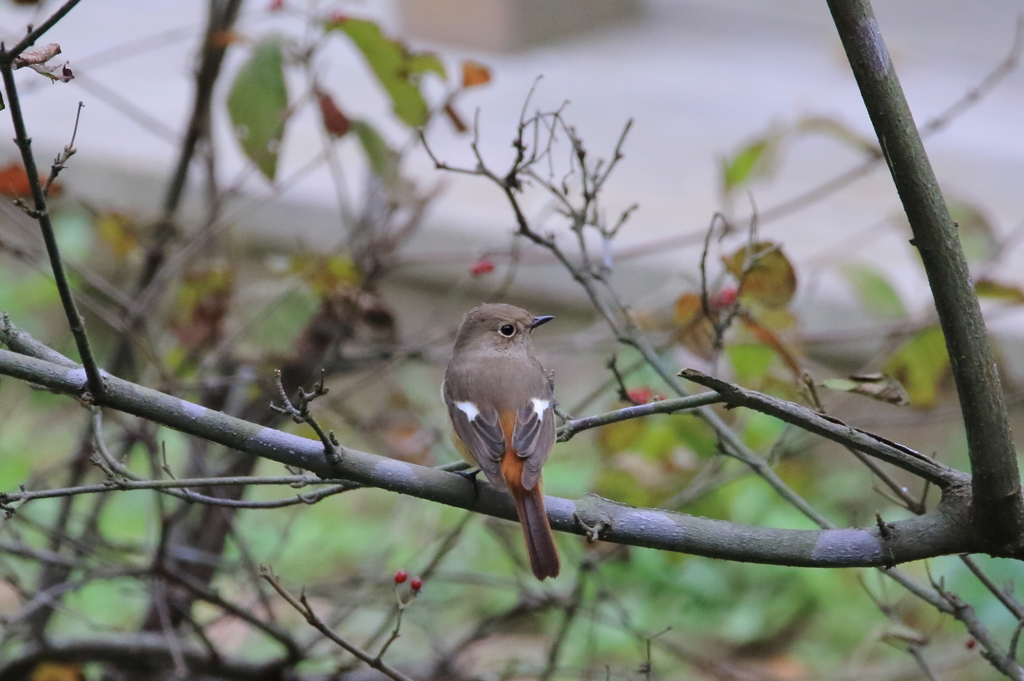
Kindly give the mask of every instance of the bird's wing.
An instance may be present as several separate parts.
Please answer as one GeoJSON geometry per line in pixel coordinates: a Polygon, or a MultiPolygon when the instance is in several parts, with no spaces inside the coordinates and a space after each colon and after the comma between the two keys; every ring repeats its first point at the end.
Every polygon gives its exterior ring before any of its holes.
{"type": "Polygon", "coordinates": [[[473,401],[461,400],[451,394],[446,383],[442,392],[455,433],[479,467],[485,474],[491,484],[500,489],[504,489],[505,485],[500,472],[502,458],[505,452],[506,442],[501,426],[498,411],[491,409],[481,409],[473,401]]]}
{"type": "Polygon", "coordinates": [[[546,461],[555,440],[554,409],[553,397],[549,386],[545,384],[546,390],[542,391],[540,397],[531,398],[518,409],[516,424],[512,438],[512,446],[519,457],[525,459],[522,477],[522,484],[525,489],[533,489],[540,478],[541,468],[546,461]]]}

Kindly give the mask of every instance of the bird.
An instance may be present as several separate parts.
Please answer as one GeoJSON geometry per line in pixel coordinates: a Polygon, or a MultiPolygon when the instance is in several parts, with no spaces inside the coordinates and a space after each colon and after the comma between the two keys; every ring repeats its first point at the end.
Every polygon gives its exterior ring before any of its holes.
{"type": "Polygon", "coordinates": [[[456,447],[469,464],[483,472],[493,487],[511,494],[522,527],[531,569],[537,579],[554,578],[559,574],[560,564],[544,505],[541,470],[556,439],[552,382],[533,352],[532,331],[551,320],[553,315],[536,316],[517,306],[491,303],[475,307],[464,316],[456,337],[452,358],[447,368],[441,393],[447,407],[456,447]]]}

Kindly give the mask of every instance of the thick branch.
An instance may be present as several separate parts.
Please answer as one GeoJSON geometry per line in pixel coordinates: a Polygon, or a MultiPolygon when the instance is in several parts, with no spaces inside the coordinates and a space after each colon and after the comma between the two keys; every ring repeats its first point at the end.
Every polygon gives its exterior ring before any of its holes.
{"type": "Polygon", "coordinates": [[[1021,496],[1020,479],[1003,396],[980,309],[957,232],[943,198],[868,0],[827,0],[832,15],[906,213],[929,280],[944,335],[963,414],[972,469],[975,513],[978,528],[1011,548],[1024,545],[1024,501],[1021,496]]]}
{"type": "MultiPolygon", "coordinates": [[[[754,527],[657,510],[632,508],[590,495],[575,502],[550,496],[545,501],[553,528],[565,532],[588,535],[600,526],[599,538],[606,541],[733,560],[797,566],[839,567],[882,566],[950,553],[997,552],[972,531],[966,517],[970,499],[965,485],[948,488],[939,507],[930,514],[869,529],[817,530],[785,530],[754,527]]],[[[323,477],[332,475],[358,483],[511,520],[517,516],[510,496],[481,483],[474,487],[461,476],[346,448],[343,460],[332,466],[325,455],[322,443],[248,422],[109,376],[106,406],[257,456],[313,471],[323,477]]],[[[65,394],[78,395],[85,391],[85,373],[0,349],[0,372],[65,394]]]]}

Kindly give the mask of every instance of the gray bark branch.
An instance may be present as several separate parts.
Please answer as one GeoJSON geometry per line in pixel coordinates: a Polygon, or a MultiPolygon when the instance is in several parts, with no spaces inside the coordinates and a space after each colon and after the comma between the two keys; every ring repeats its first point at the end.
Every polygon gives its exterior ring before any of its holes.
{"type": "Polygon", "coordinates": [[[869,1],[865,0],[828,0],[828,4],[909,222],[927,274],[947,348],[963,414],[972,470],[975,520],[980,531],[1013,549],[1024,545],[1024,508],[1015,451],[1008,423],[1006,406],[985,326],[955,225],[943,198],[869,1]]]}
{"type": "MultiPolygon", "coordinates": [[[[997,552],[967,523],[970,506],[969,485],[956,485],[948,487],[938,508],[926,515],[867,529],[789,530],[756,527],[659,510],[635,508],[590,495],[575,501],[554,497],[545,498],[552,527],[560,531],[586,535],[598,528],[600,540],[738,561],[797,566],[834,567],[888,566],[907,561],[954,553],[997,552]]],[[[347,448],[339,465],[331,466],[321,443],[255,424],[113,377],[106,377],[108,390],[104,397],[104,405],[243,452],[314,472],[322,477],[335,477],[512,521],[516,516],[511,497],[482,483],[472,484],[462,477],[439,469],[423,467],[347,448]]],[[[74,369],[0,349],[0,374],[8,375],[67,395],[80,396],[87,392],[84,369],[74,369]]]]}

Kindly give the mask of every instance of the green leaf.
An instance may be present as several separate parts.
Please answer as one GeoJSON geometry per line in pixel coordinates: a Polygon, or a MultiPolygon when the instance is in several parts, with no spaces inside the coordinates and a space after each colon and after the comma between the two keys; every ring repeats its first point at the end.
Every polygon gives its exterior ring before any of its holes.
{"type": "Polygon", "coordinates": [[[407,65],[409,73],[413,75],[421,75],[430,72],[434,73],[444,80],[446,77],[446,71],[444,66],[440,59],[435,53],[429,52],[422,52],[409,55],[407,65]]]}
{"type": "Polygon", "coordinates": [[[900,382],[906,390],[911,404],[920,407],[932,407],[937,401],[939,386],[950,370],[950,363],[941,329],[936,325],[921,330],[899,348],[890,358],[881,372],[900,382]]]}
{"type": "Polygon", "coordinates": [[[345,17],[329,21],[324,25],[327,31],[337,30],[346,34],[363,54],[377,78],[392,100],[394,114],[410,127],[418,127],[426,123],[429,113],[427,104],[419,88],[419,77],[431,71],[443,79],[446,75],[444,66],[434,53],[411,53],[403,43],[382,35],[379,25],[370,21],[345,17]]]}
{"type": "Polygon", "coordinates": [[[282,40],[277,36],[269,36],[257,43],[249,60],[242,67],[236,76],[227,101],[227,106],[234,133],[246,155],[270,181],[274,181],[280,147],[288,110],[288,98],[283,69],[282,40]]]}
{"type": "Polygon", "coordinates": [[[752,140],[730,159],[726,159],[723,163],[722,185],[725,192],[730,192],[747,183],[770,176],[778,162],[782,143],[785,138],[785,132],[774,129],[752,140]]]}
{"type": "Polygon", "coordinates": [[[397,176],[398,154],[390,148],[377,130],[367,122],[360,120],[353,120],[350,127],[356,134],[367,156],[370,165],[371,171],[387,185],[397,176]]]}
{"type": "Polygon", "coordinates": [[[684,413],[668,418],[668,423],[679,440],[689,448],[702,456],[711,456],[716,453],[719,441],[714,432],[702,421],[692,414],[684,413]]]}
{"type": "Polygon", "coordinates": [[[847,378],[827,379],[821,382],[822,386],[831,390],[854,393],[866,396],[881,401],[902,406],[908,404],[910,399],[906,391],[898,381],[883,374],[868,374],[864,375],[852,375],[847,378]]]}
{"type": "Polygon", "coordinates": [[[750,412],[742,437],[745,443],[757,452],[768,448],[776,442],[782,435],[786,427],[786,423],[774,417],[757,412],[750,412]]]}
{"type": "Polygon", "coordinates": [[[975,284],[975,289],[977,296],[981,297],[994,299],[1017,305],[1024,304],[1024,291],[1019,287],[1002,283],[989,279],[980,279],[975,284]]]}
{"type": "Polygon", "coordinates": [[[740,382],[745,383],[763,378],[767,372],[775,355],[774,349],[761,343],[738,343],[727,345],[726,354],[733,369],[736,379],[740,382]]]}
{"type": "Polygon", "coordinates": [[[755,171],[771,146],[767,138],[759,138],[746,146],[733,158],[725,162],[723,168],[723,186],[727,191],[732,190],[750,180],[755,178],[757,174],[755,171]]]}
{"type": "Polygon", "coordinates": [[[885,319],[902,319],[907,317],[907,312],[899,295],[884,276],[876,269],[868,265],[856,263],[851,263],[842,267],[841,271],[855,291],[862,307],[869,313],[885,319]]]}

